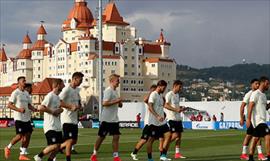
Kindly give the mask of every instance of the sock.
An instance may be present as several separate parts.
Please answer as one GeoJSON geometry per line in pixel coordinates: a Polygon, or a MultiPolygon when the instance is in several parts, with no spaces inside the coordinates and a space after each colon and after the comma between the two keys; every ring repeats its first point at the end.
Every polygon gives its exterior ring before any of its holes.
{"type": "Polygon", "coordinates": [[[269,156],[268,154],[267,159],[270,160],[270,155],[269,156]]]}
{"type": "Polygon", "coordinates": [[[71,161],[71,156],[66,156],[66,161],[71,161]]]}
{"type": "Polygon", "coordinates": [[[258,154],[262,154],[262,149],[261,145],[258,145],[257,148],[258,154]]]}
{"type": "Polygon", "coordinates": [[[48,161],[53,161],[53,159],[49,158],[48,157],[48,161]]]}
{"type": "Polygon", "coordinates": [[[253,155],[249,155],[249,160],[254,160],[253,155]]]}
{"type": "Polygon", "coordinates": [[[12,145],[10,142],[7,147],[9,149],[11,149],[12,145]]]}
{"type": "Polygon", "coordinates": [[[180,153],[180,148],[175,148],[175,153],[180,153]]]}
{"type": "Polygon", "coordinates": [[[167,150],[165,149],[163,149],[162,153],[163,155],[167,155],[167,150]]]}
{"type": "Polygon", "coordinates": [[[71,149],[71,150],[75,150],[74,144],[71,149]]]}
{"type": "Polygon", "coordinates": [[[148,159],[152,159],[152,153],[148,153],[148,159]]]}
{"type": "Polygon", "coordinates": [[[118,152],[113,152],[113,157],[118,157],[118,152]]]}
{"type": "Polygon", "coordinates": [[[133,154],[137,154],[138,153],[138,149],[135,148],[133,152],[133,154]]]}
{"type": "Polygon", "coordinates": [[[163,154],[161,150],[160,152],[160,156],[163,154]]]}
{"type": "Polygon", "coordinates": [[[45,155],[43,154],[45,153],[41,152],[37,155],[41,158],[45,155]]]}
{"type": "Polygon", "coordinates": [[[97,152],[94,148],[93,153],[93,155],[97,155],[97,152]]]}
{"type": "Polygon", "coordinates": [[[243,146],[242,153],[243,154],[247,154],[247,152],[248,146],[243,146]]]}
{"type": "Polygon", "coordinates": [[[26,148],[22,147],[19,149],[21,150],[20,154],[26,154],[26,148]]]}

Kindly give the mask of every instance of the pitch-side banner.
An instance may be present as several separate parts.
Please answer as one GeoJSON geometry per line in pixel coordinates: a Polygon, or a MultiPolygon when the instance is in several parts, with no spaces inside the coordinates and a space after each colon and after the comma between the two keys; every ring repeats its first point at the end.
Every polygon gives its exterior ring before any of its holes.
{"type": "Polygon", "coordinates": [[[201,122],[193,121],[192,124],[192,129],[214,129],[215,127],[215,122],[201,122]]]}

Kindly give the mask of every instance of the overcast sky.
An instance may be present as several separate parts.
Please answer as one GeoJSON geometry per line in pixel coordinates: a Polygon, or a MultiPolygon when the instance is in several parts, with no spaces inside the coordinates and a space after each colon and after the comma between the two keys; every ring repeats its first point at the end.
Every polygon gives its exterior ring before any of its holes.
{"type": "MultiPolygon", "coordinates": [[[[270,0],[121,0],[116,2],[118,8],[125,21],[136,27],[138,31],[138,36],[143,37],[149,40],[154,40],[159,37],[160,29],[164,29],[164,34],[167,41],[171,42],[171,46],[170,55],[176,60],[178,64],[188,65],[194,67],[201,68],[215,66],[228,66],[241,63],[244,58],[249,63],[270,64],[270,0]]],[[[18,54],[22,47],[22,39],[28,30],[32,41],[36,41],[36,33],[40,24],[39,20],[44,20],[46,29],[48,34],[46,39],[54,44],[62,37],[61,32],[61,24],[66,18],[73,5],[74,0],[0,0],[0,42],[6,44],[6,51],[9,56],[13,56],[18,54]]],[[[88,6],[91,10],[93,15],[96,15],[97,0],[88,0],[88,6]]]]}

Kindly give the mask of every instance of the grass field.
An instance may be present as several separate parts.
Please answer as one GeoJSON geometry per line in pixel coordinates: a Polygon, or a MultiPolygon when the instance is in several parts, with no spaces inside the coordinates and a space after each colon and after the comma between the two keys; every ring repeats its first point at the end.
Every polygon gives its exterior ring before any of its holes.
{"type": "MultiPolygon", "coordinates": [[[[238,161],[241,150],[241,143],[245,132],[236,130],[216,131],[208,131],[190,130],[186,130],[183,135],[183,138],[181,151],[184,155],[188,157],[187,159],[179,159],[177,160],[194,161],[238,161]]],[[[85,161],[89,160],[89,156],[93,149],[93,145],[96,139],[97,129],[79,129],[79,138],[78,143],[76,146],[76,150],[80,153],[72,156],[72,161],[85,161]]],[[[122,134],[120,140],[120,155],[123,161],[131,161],[130,155],[141,133],[141,129],[121,129],[122,134]]],[[[33,133],[29,149],[30,155],[31,158],[41,150],[46,144],[45,136],[42,129],[35,129],[33,133]]],[[[4,157],[3,148],[9,143],[10,139],[14,136],[15,132],[14,128],[1,128],[0,131],[0,161],[5,160],[4,157]]],[[[112,161],[111,142],[111,137],[107,137],[98,154],[99,161],[112,161]]],[[[18,159],[19,151],[19,143],[13,147],[11,156],[10,161],[14,161],[18,159]]],[[[138,154],[139,160],[147,160],[147,155],[144,147],[138,154]]],[[[153,156],[156,161],[160,160],[158,158],[159,155],[157,141],[154,146],[154,151],[153,156]]],[[[64,154],[57,154],[57,161],[64,161],[64,154]]],[[[174,153],[174,149],[172,144],[168,155],[171,159],[174,153]]]]}

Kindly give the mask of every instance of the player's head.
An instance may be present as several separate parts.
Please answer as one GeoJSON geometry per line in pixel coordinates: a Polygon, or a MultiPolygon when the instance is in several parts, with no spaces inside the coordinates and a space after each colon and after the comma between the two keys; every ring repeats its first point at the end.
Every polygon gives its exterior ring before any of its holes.
{"type": "Polygon", "coordinates": [[[25,85],[24,89],[30,94],[32,93],[32,84],[30,83],[25,83],[25,85]]]}
{"type": "Polygon", "coordinates": [[[166,89],[167,85],[167,82],[163,80],[159,80],[161,81],[158,81],[157,86],[157,88],[156,91],[157,89],[159,93],[163,93],[166,89]]]}
{"type": "Polygon", "coordinates": [[[265,76],[261,76],[263,77],[260,77],[259,84],[260,82],[260,88],[265,91],[269,89],[269,78],[265,76]]]}
{"type": "Polygon", "coordinates": [[[151,92],[156,90],[157,86],[158,85],[153,84],[152,86],[151,84],[150,90],[151,92]]]}
{"type": "Polygon", "coordinates": [[[173,90],[177,93],[181,91],[182,90],[183,82],[179,80],[175,80],[177,81],[174,81],[173,86],[173,90]]]}
{"type": "Polygon", "coordinates": [[[64,83],[62,79],[53,79],[52,85],[53,89],[55,89],[59,94],[61,92],[64,87],[64,83]]]}
{"type": "Polygon", "coordinates": [[[24,76],[21,76],[17,78],[18,86],[24,88],[25,87],[26,79],[24,76]]]}
{"type": "Polygon", "coordinates": [[[117,88],[119,86],[120,80],[120,75],[114,74],[113,74],[109,76],[109,81],[112,87],[113,86],[115,88],[117,88]]]}
{"type": "Polygon", "coordinates": [[[259,87],[259,80],[255,78],[256,79],[252,79],[250,82],[251,88],[253,90],[257,90],[259,87]]]}
{"type": "Polygon", "coordinates": [[[75,87],[81,86],[79,85],[81,84],[83,80],[84,74],[80,72],[75,72],[74,74],[73,72],[72,79],[71,83],[74,84],[75,87]]]}

